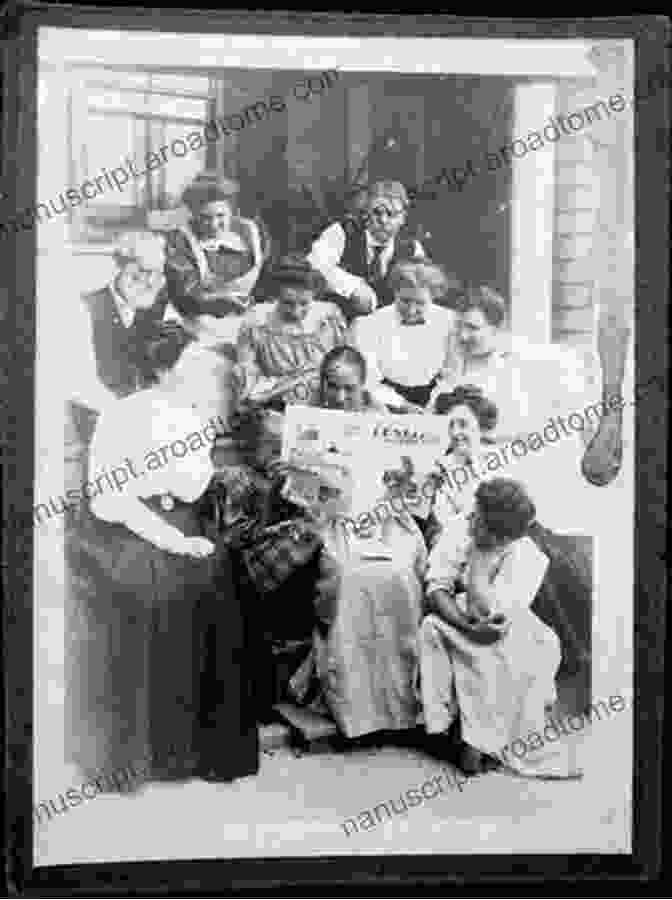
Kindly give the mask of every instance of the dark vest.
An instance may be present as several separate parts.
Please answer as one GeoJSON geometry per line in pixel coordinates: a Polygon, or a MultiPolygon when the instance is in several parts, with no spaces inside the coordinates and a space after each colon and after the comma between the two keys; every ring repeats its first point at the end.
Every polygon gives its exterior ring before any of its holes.
{"type": "Polygon", "coordinates": [[[93,341],[98,375],[102,383],[119,397],[124,397],[144,387],[147,382],[144,348],[147,340],[163,317],[163,305],[160,301],[148,310],[137,310],[132,326],[127,329],[122,323],[112,294],[108,287],[87,296],[86,303],[91,313],[93,332],[93,341]]]}
{"type": "MultiPolygon", "coordinates": [[[[373,279],[369,277],[369,265],[367,257],[365,230],[351,221],[340,223],[346,235],[345,248],[339,265],[348,272],[363,278],[375,291],[379,300],[378,309],[389,305],[395,300],[386,278],[373,279]]],[[[387,267],[387,273],[397,261],[410,259],[415,256],[416,242],[398,235],[395,241],[394,251],[387,267]]]]}

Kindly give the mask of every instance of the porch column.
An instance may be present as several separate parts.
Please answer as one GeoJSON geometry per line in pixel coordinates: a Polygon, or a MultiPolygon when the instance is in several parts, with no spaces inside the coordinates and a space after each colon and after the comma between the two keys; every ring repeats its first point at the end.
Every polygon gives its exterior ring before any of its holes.
{"type": "MultiPolygon", "coordinates": [[[[545,140],[543,146],[519,156],[512,155],[511,220],[511,334],[536,343],[545,343],[551,340],[552,319],[553,244],[555,201],[555,180],[554,176],[555,144],[545,140]]],[[[514,153],[531,132],[542,132],[549,118],[554,115],[556,89],[554,84],[522,84],[515,88],[513,124],[514,153]]]]}

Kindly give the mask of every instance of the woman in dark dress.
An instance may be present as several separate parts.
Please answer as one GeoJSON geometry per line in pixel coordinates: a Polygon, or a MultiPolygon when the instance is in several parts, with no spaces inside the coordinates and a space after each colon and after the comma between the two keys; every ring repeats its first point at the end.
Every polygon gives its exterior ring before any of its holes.
{"type": "Polygon", "coordinates": [[[216,429],[192,403],[204,370],[197,350],[174,333],[159,338],[148,351],[157,375],[157,385],[121,400],[100,416],[90,449],[89,510],[79,528],[70,535],[67,550],[76,579],[77,604],[82,618],[75,643],[80,684],[78,752],[75,760],[85,773],[118,771],[142,763],[147,780],[197,777],[225,781],[258,772],[258,736],[251,705],[252,692],[247,650],[249,623],[241,606],[227,549],[204,538],[198,503],[214,474],[209,456],[216,429]]]}

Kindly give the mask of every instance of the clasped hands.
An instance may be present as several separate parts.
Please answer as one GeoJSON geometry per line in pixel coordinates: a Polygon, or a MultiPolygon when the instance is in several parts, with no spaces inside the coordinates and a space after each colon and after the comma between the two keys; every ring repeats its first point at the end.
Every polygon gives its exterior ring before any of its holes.
{"type": "Polygon", "coordinates": [[[509,620],[502,613],[491,613],[485,616],[473,615],[466,616],[466,622],[461,628],[474,642],[486,645],[494,643],[507,634],[510,626],[509,620]]]}
{"type": "Polygon", "coordinates": [[[468,612],[464,612],[457,603],[457,595],[450,591],[443,589],[439,589],[431,593],[429,600],[434,611],[446,622],[459,630],[475,643],[486,645],[492,644],[507,634],[510,626],[509,620],[502,613],[476,613],[473,609],[468,612]]]}

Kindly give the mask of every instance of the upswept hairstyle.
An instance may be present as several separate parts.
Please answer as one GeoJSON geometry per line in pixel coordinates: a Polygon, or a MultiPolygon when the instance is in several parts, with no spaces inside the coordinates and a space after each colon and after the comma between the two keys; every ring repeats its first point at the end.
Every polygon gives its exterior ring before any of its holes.
{"type": "Polygon", "coordinates": [[[238,182],[211,170],[206,170],[196,176],[183,192],[182,199],[183,204],[194,214],[203,206],[210,202],[227,201],[234,208],[239,189],[238,182]]]}
{"type": "Polygon", "coordinates": [[[464,314],[474,309],[480,310],[490,325],[499,328],[506,319],[507,311],[506,301],[501,295],[486,285],[472,286],[466,287],[456,298],[452,306],[459,314],[464,314]]]}
{"type": "Polygon", "coordinates": [[[323,276],[311,265],[306,256],[299,254],[289,254],[280,258],[272,267],[270,273],[271,284],[276,288],[285,285],[307,289],[313,292],[315,299],[320,299],[326,289],[326,282],[323,276]]]}
{"type": "Polygon", "coordinates": [[[497,541],[509,541],[516,540],[525,535],[536,516],[536,509],[534,503],[521,483],[507,478],[495,478],[481,482],[475,493],[479,512],[488,531],[497,541]]]}
{"type": "Polygon", "coordinates": [[[498,408],[492,401],[485,397],[481,389],[473,385],[459,385],[451,391],[439,395],[436,399],[434,405],[435,414],[444,415],[457,406],[465,405],[473,412],[478,422],[481,432],[488,432],[496,426],[498,419],[498,408]]]}
{"type": "Polygon", "coordinates": [[[429,290],[433,300],[444,297],[462,285],[455,276],[447,274],[443,267],[425,259],[410,259],[396,262],[388,274],[388,282],[394,293],[401,287],[425,288],[429,290]]]}

